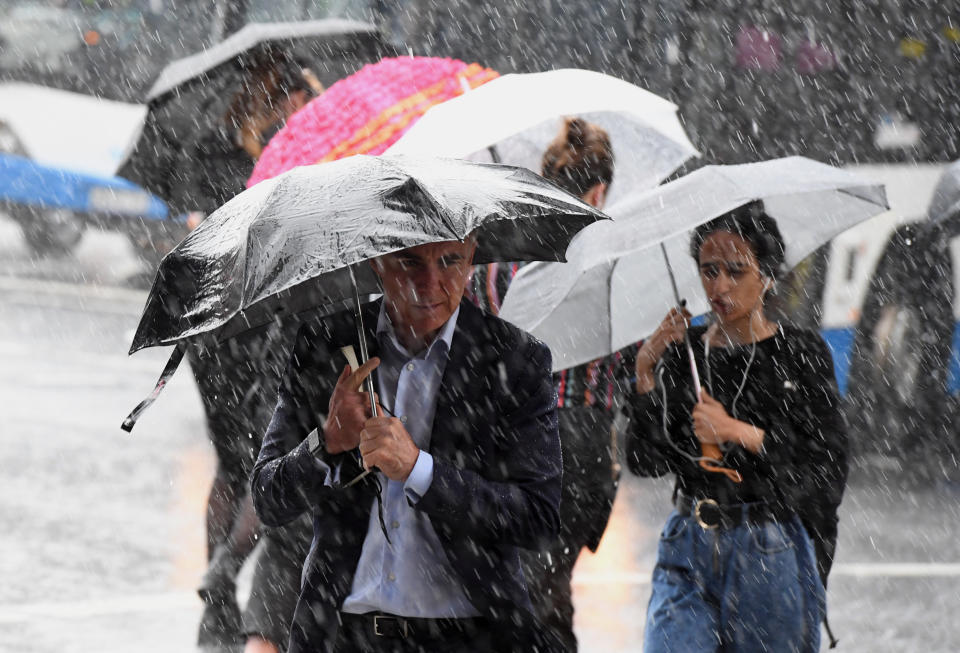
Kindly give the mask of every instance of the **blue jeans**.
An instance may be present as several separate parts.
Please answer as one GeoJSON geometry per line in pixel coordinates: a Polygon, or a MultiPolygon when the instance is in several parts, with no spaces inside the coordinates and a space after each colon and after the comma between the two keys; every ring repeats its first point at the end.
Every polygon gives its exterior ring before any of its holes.
{"type": "Polygon", "coordinates": [[[686,517],[674,511],[668,519],[661,535],[645,629],[644,652],[649,653],[682,652],[734,652],[815,653],[820,649],[820,625],[825,607],[825,592],[818,575],[811,540],[796,516],[788,521],[746,524],[730,529],[704,530],[691,515],[686,517]]]}

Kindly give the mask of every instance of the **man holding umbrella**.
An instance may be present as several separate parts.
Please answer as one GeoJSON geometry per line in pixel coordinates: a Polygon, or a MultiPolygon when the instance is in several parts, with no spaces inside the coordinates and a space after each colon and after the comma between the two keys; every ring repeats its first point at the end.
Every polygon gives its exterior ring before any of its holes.
{"type": "Polygon", "coordinates": [[[461,301],[471,264],[495,261],[561,260],[576,233],[607,216],[525,169],[452,160],[360,155],[315,166],[302,166],[248,189],[216,211],[163,259],[130,350],[167,344],[176,346],[153,392],[130,413],[122,427],[129,432],[168,382],[192,340],[222,342],[290,315],[302,322],[252,478],[252,495],[261,519],[268,525],[282,525],[308,512],[313,518],[314,534],[291,630],[291,651],[383,648],[413,650],[557,650],[534,624],[517,548],[538,548],[557,533],[561,467],[550,351],[529,335],[461,301]],[[360,297],[383,292],[383,300],[361,306],[360,297]],[[329,313],[350,299],[355,314],[329,313]],[[357,391],[364,380],[371,403],[362,402],[357,391]],[[364,368],[353,361],[353,344],[359,344],[364,368]],[[377,366],[378,389],[369,374],[377,366]]]}
{"type": "Polygon", "coordinates": [[[462,300],[477,242],[472,238],[418,246],[380,257],[371,263],[384,289],[384,300],[365,307],[369,325],[376,325],[372,348],[377,356],[355,370],[337,360],[339,347],[353,342],[356,334],[351,316],[340,314],[301,328],[253,477],[253,493],[263,522],[278,526],[312,509],[316,530],[291,634],[290,651],[433,650],[554,650],[534,626],[518,555],[518,547],[534,548],[557,532],[561,465],[549,350],[530,336],[462,300]],[[370,417],[370,400],[359,390],[364,378],[378,367],[379,401],[386,416],[370,417]],[[377,470],[357,484],[348,485],[364,468],[377,470]],[[303,442],[288,452],[283,444],[292,440],[303,442]]]}

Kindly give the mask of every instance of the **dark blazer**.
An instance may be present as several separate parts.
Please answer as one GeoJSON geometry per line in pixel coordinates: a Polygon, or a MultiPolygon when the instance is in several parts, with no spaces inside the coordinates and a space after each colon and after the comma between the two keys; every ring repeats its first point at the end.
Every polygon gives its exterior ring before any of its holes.
{"type": "MultiPolygon", "coordinates": [[[[464,301],[461,306],[437,403],[430,448],[435,463],[432,485],[415,507],[428,515],[472,605],[492,621],[497,650],[554,650],[540,641],[540,629],[534,624],[525,582],[519,564],[518,548],[540,548],[558,533],[561,469],[555,393],[550,374],[551,358],[546,346],[520,330],[464,301]]],[[[336,636],[339,609],[350,590],[367,531],[374,486],[370,478],[348,489],[332,489],[324,484],[325,477],[303,439],[322,422],[335,382],[346,361],[338,348],[358,341],[353,315],[342,313],[306,324],[301,328],[279,395],[277,408],[266,435],[252,478],[253,501],[263,522],[272,526],[283,525],[309,509],[314,517],[314,539],[303,571],[301,592],[291,631],[290,653],[331,649],[336,636]]],[[[323,457],[344,482],[361,472],[355,451],[323,457]]],[[[380,301],[363,308],[371,356],[378,354],[375,330],[380,301]]]]}

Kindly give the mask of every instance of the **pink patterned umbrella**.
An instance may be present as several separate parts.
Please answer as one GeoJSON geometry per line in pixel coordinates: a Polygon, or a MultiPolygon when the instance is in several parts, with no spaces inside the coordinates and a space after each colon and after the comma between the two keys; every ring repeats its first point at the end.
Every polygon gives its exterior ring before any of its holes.
{"type": "Polygon", "coordinates": [[[497,77],[496,71],[453,59],[425,57],[386,58],[375,64],[367,65],[356,73],[339,81],[292,116],[264,149],[248,182],[248,187],[298,166],[334,160],[356,154],[379,154],[387,149],[431,107],[497,77]]]}

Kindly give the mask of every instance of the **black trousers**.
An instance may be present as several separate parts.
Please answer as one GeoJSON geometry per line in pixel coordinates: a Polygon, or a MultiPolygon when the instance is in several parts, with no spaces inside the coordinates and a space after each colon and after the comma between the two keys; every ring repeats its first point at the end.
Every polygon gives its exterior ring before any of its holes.
{"type": "Polygon", "coordinates": [[[572,653],[578,651],[578,643],[573,628],[574,607],[572,602],[571,585],[572,573],[581,548],[581,543],[564,540],[556,543],[548,549],[540,552],[526,551],[521,552],[521,560],[529,591],[543,629],[562,645],[562,650],[572,653]]]}

